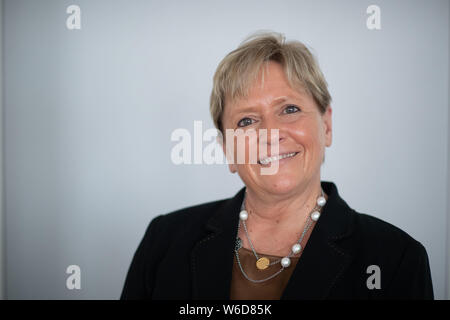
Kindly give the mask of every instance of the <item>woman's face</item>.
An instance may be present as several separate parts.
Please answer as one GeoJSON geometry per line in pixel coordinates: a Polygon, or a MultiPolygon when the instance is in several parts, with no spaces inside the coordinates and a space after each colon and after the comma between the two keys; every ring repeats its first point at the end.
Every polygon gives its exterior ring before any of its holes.
{"type": "Polygon", "coordinates": [[[271,61],[267,63],[263,86],[261,86],[261,75],[250,88],[248,97],[226,103],[222,119],[223,130],[230,129],[255,130],[257,139],[246,139],[246,143],[240,147],[245,148],[245,153],[249,156],[250,148],[266,148],[269,156],[292,154],[295,155],[277,161],[277,163],[261,164],[258,157],[258,163],[249,163],[247,156],[246,163],[241,164],[237,163],[236,154],[244,150],[238,150],[237,138],[234,138],[234,164],[229,165],[231,172],[237,172],[246,185],[251,190],[266,193],[282,195],[304,190],[309,186],[320,181],[320,169],[324,156],[324,149],[332,144],[331,107],[322,115],[312,96],[304,92],[291,88],[280,64],[276,62],[271,61]],[[261,168],[278,165],[278,169],[275,174],[261,174],[261,168]],[[270,141],[270,133],[272,129],[279,129],[278,139],[270,141]],[[276,143],[279,150],[277,154],[271,154],[271,148],[275,147],[276,143]],[[266,129],[269,134],[260,137],[261,129],[266,129]]]}

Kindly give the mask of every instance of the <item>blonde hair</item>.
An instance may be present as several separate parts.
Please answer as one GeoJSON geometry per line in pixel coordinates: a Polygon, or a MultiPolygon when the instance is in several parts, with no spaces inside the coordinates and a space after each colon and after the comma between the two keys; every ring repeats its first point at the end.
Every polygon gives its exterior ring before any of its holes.
{"type": "MultiPolygon", "coordinates": [[[[257,32],[243,41],[238,48],[228,54],[219,64],[213,78],[213,87],[210,99],[210,112],[216,128],[222,131],[222,117],[225,105],[225,99],[232,101],[237,98],[245,98],[248,94],[249,87],[256,79],[264,63],[274,61],[281,64],[291,87],[306,90],[314,99],[321,113],[325,112],[331,101],[331,97],[327,88],[327,83],[314,57],[305,45],[298,41],[292,41],[286,42],[284,35],[274,32],[257,32]]],[[[261,76],[264,82],[264,69],[261,76]]]]}

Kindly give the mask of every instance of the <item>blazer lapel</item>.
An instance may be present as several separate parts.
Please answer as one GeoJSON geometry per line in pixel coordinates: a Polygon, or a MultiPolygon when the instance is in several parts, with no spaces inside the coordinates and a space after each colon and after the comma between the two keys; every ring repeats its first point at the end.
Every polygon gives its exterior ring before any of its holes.
{"type": "Polygon", "coordinates": [[[245,188],[242,188],[234,197],[226,201],[207,223],[206,228],[210,233],[195,245],[191,255],[191,265],[193,276],[193,280],[192,289],[193,299],[213,299],[228,300],[230,297],[230,291],[233,265],[235,240],[237,235],[237,229],[239,218],[240,207],[244,196],[245,188]]]}
{"type": "Polygon", "coordinates": [[[350,264],[353,258],[351,253],[346,251],[338,245],[337,241],[349,236],[352,232],[352,225],[354,213],[345,202],[338,194],[336,187],[333,183],[322,182],[322,187],[329,197],[327,202],[322,211],[321,216],[312,232],[310,237],[282,296],[281,299],[323,299],[328,296],[332,287],[350,264]]]}

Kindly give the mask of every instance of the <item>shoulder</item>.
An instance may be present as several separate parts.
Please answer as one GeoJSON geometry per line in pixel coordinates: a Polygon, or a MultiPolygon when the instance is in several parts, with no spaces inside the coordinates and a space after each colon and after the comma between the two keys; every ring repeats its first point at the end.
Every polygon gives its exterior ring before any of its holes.
{"type": "Polygon", "coordinates": [[[326,230],[336,235],[334,238],[338,240],[350,250],[357,250],[363,256],[378,253],[388,256],[399,256],[409,247],[422,252],[423,246],[410,235],[399,227],[365,212],[359,212],[352,208],[345,200],[340,197],[337,187],[334,183],[323,181],[322,186],[329,196],[325,210],[329,209],[331,213],[327,221],[327,226],[326,230]]]}
{"type": "Polygon", "coordinates": [[[176,228],[197,227],[206,223],[214,214],[228,199],[222,199],[224,200],[219,200],[195,205],[176,210],[168,213],[157,216],[156,218],[161,226],[170,226],[176,229],[176,228]]]}
{"type": "Polygon", "coordinates": [[[222,199],[224,200],[219,200],[195,205],[176,210],[165,214],[158,215],[151,220],[144,235],[144,241],[149,242],[158,239],[164,241],[169,241],[180,236],[185,235],[192,237],[203,233],[206,222],[221,208],[228,199],[222,199]]]}
{"type": "Polygon", "coordinates": [[[406,243],[415,241],[409,234],[398,227],[388,222],[374,216],[364,213],[359,213],[355,211],[355,228],[356,232],[368,238],[377,239],[383,241],[406,243]]]}
{"type": "Polygon", "coordinates": [[[353,210],[355,214],[354,225],[354,236],[355,242],[360,249],[366,251],[366,254],[373,257],[378,255],[384,258],[383,260],[389,260],[394,263],[399,263],[407,255],[417,256],[418,260],[427,256],[426,250],[422,244],[405,231],[398,227],[377,217],[364,213],[360,213],[353,210]]]}

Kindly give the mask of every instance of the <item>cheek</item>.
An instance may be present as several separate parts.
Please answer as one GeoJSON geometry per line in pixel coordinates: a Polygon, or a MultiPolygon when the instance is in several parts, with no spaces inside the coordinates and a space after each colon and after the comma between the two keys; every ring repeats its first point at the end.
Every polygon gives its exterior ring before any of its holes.
{"type": "Polygon", "coordinates": [[[234,163],[239,164],[256,164],[258,157],[258,142],[256,134],[251,134],[244,138],[243,136],[239,137],[234,137],[234,146],[233,150],[234,158],[234,163]]]}
{"type": "Polygon", "coordinates": [[[303,123],[305,124],[295,126],[295,127],[291,128],[290,132],[290,136],[292,136],[297,144],[308,150],[320,149],[323,143],[323,138],[320,134],[320,129],[317,123],[303,123]]]}

